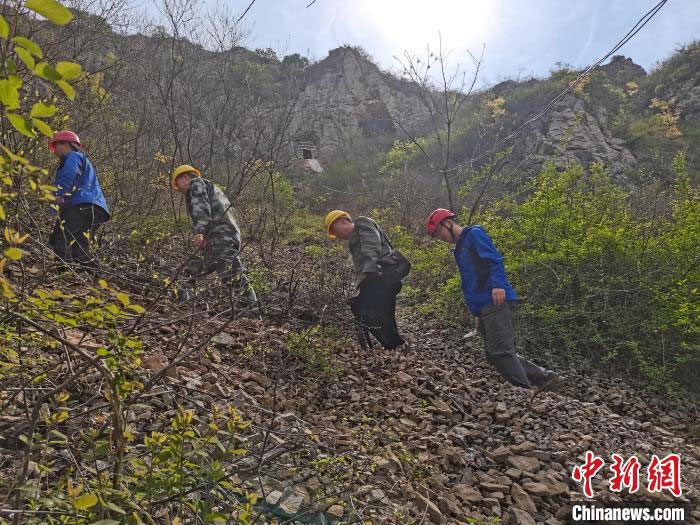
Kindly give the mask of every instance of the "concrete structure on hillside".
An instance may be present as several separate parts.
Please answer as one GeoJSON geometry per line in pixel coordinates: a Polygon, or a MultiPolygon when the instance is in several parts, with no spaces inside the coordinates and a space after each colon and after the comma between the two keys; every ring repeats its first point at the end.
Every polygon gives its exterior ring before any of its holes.
{"type": "Polygon", "coordinates": [[[321,173],[324,171],[317,157],[317,147],[311,142],[297,142],[295,145],[295,158],[299,159],[301,166],[306,170],[310,170],[316,173],[321,173]]]}

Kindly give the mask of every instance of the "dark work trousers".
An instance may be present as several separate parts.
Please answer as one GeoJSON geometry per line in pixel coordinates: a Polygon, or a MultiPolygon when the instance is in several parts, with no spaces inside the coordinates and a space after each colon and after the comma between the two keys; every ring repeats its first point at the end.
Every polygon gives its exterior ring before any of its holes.
{"type": "Polygon", "coordinates": [[[257,302],[256,293],[250,284],[246,274],[246,270],[239,258],[240,242],[232,238],[215,239],[207,243],[201,256],[196,257],[186,266],[185,273],[189,278],[187,288],[194,289],[196,278],[204,276],[216,271],[223,282],[230,287],[232,294],[248,306],[254,306],[257,302]]]}
{"type": "Polygon", "coordinates": [[[528,388],[541,385],[546,379],[548,372],[544,369],[532,363],[516,353],[516,313],[517,305],[510,300],[499,306],[491,305],[484,308],[480,316],[479,331],[483,337],[486,355],[487,359],[507,381],[519,387],[528,388]]]}
{"type": "Polygon", "coordinates": [[[62,208],[49,238],[49,245],[56,255],[65,262],[75,262],[87,268],[96,268],[97,264],[90,254],[90,243],[93,239],[99,226],[108,220],[108,216],[100,206],[86,203],[62,208]]]}
{"type": "Polygon", "coordinates": [[[385,349],[394,349],[405,342],[399,334],[395,316],[396,298],[402,287],[402,282],[390,276],[377,275],[367,278],[359,284],[360,294],[348,300],[356,320],[361,326],[366,327],[385,349]]]}

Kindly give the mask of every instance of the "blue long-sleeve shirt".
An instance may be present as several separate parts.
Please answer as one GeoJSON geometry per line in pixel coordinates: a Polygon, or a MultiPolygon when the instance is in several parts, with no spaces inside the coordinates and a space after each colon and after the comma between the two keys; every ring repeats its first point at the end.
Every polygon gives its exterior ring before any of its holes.
{"type": "Polygon", "coordinates": [[[55,195],[64,199],[63,207],[87,203],[100,206],[109,217],[109,210],[94,168],[83,152],[72,151],[63,157],[56,171],[54,185],[58,188],[55,195]]]}
{"type": "Polygon", "coordinates": [[[488,234],[479,226],[464,228],[456,244],[454,251],[455,259],[460,272],[462,288],[465,302],[473,315],[479,316],[484,307],[492,304],[492,289],[501,288],[505,290],[507,301],[517,300],[518,296],[506,276],[503,258],[496,248],[488,234]]]}

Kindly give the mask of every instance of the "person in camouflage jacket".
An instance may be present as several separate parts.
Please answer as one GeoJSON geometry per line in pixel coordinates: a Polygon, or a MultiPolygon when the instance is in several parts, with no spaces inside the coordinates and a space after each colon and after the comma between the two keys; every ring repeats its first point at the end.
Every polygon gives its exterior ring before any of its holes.
{"type": "MultiPolygon", "coordinates": [[[[192,243],[203,251],[187,265],[185,272],[190,278],[189,286],[193,287],[195,279],[216,271],[220,278],[231,287],[233,293],[240,298],[246,307],[253,308],[257,306],[257,296],[249,282],[239,256],[241,245],[240,229],[236,220],[232,206],[224,193],[210,181],[202,177],[199,171],[188,165],[179,166],[173,173],[172,182],[174,189],[185,195],[188,214],[192,222],[192,243]]],[[[189,292],[182,290],[178,294],[178,301],[183,302],[189,298],[189,292]]]]}

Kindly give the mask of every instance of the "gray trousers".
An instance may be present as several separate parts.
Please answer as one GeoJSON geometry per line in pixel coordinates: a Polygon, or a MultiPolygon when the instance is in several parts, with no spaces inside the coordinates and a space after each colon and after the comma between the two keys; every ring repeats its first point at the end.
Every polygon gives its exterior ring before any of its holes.
{"type": "Polygon", "coordinates": [[[517,305],[510,300],[500,306],[490,305],[483,309],[480,318],[479,331],[483,337],[486,355],[487,359],[507,381],[519,387],[528,388],[541,385],[546,379],[548,371],[520,356],[516,352],[516,311],[517,305]]]}

